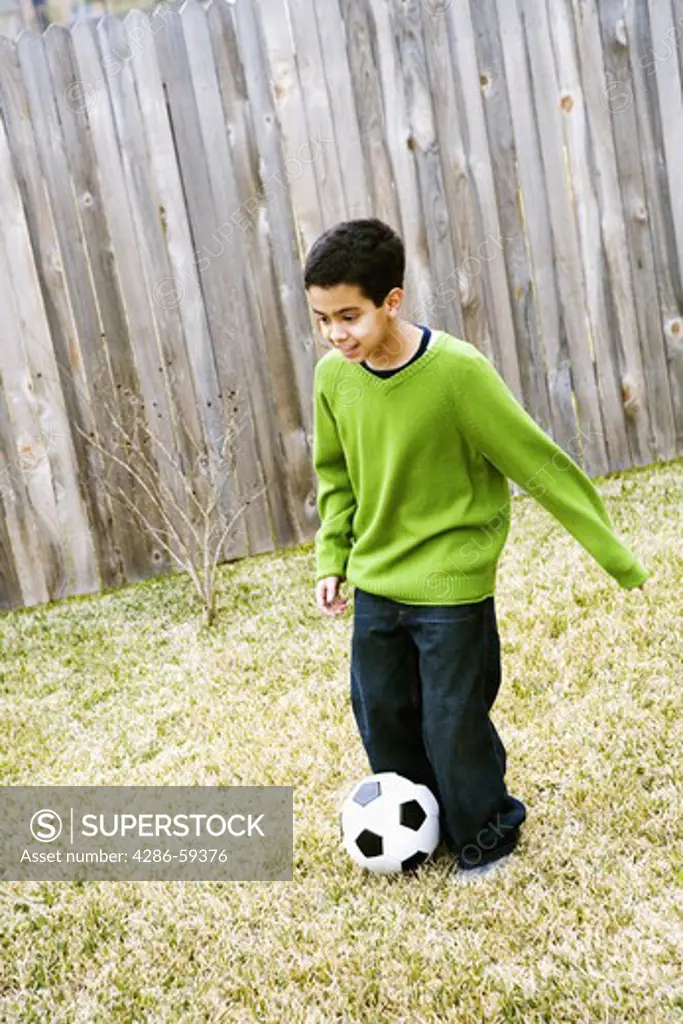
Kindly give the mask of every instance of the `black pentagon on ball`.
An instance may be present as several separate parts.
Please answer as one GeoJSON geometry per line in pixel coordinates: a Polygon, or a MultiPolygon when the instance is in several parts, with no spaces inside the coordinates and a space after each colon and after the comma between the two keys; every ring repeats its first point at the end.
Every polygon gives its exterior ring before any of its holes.
{"type": "Polygon", "coordinates": [[[426,819],[427,815],[420,803],[414,799],[400,805],[400,811],[399,816],[400,824],[412,830],[418,831],[426,819]]]}
{"type": "Polygon", "coordinates": [[[379,781],[363,783],[353,797],[353,801],[363,806],[365,806],[380,796],[381,790],[379,781]]]}
{"type": "Polygon", "coordinates": [[[401,870],[404,872],[408,872],[416,870],[428,857],[427,853],[423,851],[418,851],[410,857],[401,862],[401,870]]]}
{"type": "Polygon", "coordinates": [[[383,842],[382,837],[369,830],[365,829],[360,833],[356,839],[356,844],[361,852],[365,857],[370,858],[383,855],[383,842]]]}

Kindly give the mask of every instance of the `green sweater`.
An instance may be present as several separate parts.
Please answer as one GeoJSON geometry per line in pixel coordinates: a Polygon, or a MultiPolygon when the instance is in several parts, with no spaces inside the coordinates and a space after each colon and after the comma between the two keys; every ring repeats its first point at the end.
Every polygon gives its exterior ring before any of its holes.
{"type": "Polygon", "coordinates": [[[335,574],[364,590],[401,602],[424,605],[451,605],[478,601],[494,594],[497,564],[510,528],[509,478],[538,500],[623,588],[634,588],[651,574],[616,535],[600,495],[589,478],[528,415],[490,361],[472,344],[436,330],[430,346],[419,358],[390,377],[379,377],[333,349],[316,363],[314,393],[314,466],[318,481],[317,505],[321,524],[315,536],[316,580],[335,574]]]}

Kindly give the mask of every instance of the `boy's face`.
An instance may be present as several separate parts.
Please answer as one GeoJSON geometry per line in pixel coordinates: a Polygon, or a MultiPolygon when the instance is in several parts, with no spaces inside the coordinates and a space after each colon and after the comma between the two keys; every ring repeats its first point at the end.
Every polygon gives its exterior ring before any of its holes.
{"type": "Polygon", "coordinates": [[[391,339],[403,293],[402,289],[398,287],[391,290],[386,297],[382,306],[376,306],[373,301],[366,297],[357,285],[340,284],[329,288],[311,286],[307,291],[309,301],[316,318],[322,338],[329,344],[340,349],[348,361],[362,361],[375,354],[376,358],[387,346],[391,339]]]}

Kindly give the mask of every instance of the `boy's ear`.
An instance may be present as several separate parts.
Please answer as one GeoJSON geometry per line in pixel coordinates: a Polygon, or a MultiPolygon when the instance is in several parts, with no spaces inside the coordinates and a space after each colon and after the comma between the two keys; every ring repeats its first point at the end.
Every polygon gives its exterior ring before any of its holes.
{"type": "Polygon", "coordinates": [[[398,314],[403,295],[403,289],[397,286],[389,292],[385,299],[385,304],[388,308],[388,315],[394,317],[398,314]]]}

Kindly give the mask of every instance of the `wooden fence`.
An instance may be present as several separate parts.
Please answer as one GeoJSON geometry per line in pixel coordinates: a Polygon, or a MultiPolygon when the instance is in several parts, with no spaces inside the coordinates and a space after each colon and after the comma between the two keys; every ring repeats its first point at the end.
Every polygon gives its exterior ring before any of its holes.
{"type": "Polygon", "coordinates": [[[122,395],[137,396],[163,445],[181,461],[197,450],[214,451],[233,416],[241,422],[233,494],[258,494],[241,515],[221,557],[235,558],[311,540],[318,525],[312,460],[312,372],[322,351],[302,287],[302,259],[318,233],[342,219],[378,215],[402,233],[408,257],[404,314],[468,339],[488,355],[536,421],[593,476],[683,455],[683,189],[676,186],[676,167],[683,167],[683,0],[370,0],[213,0],[207,7],[189,0],[179,9],[163,8],[0,40],[0,605],[8,609],[122,584],[174,569],[165,554],[102,487],[103,464],[79,431],[113,442],[109,409],[122,409],[122,395]]]}

